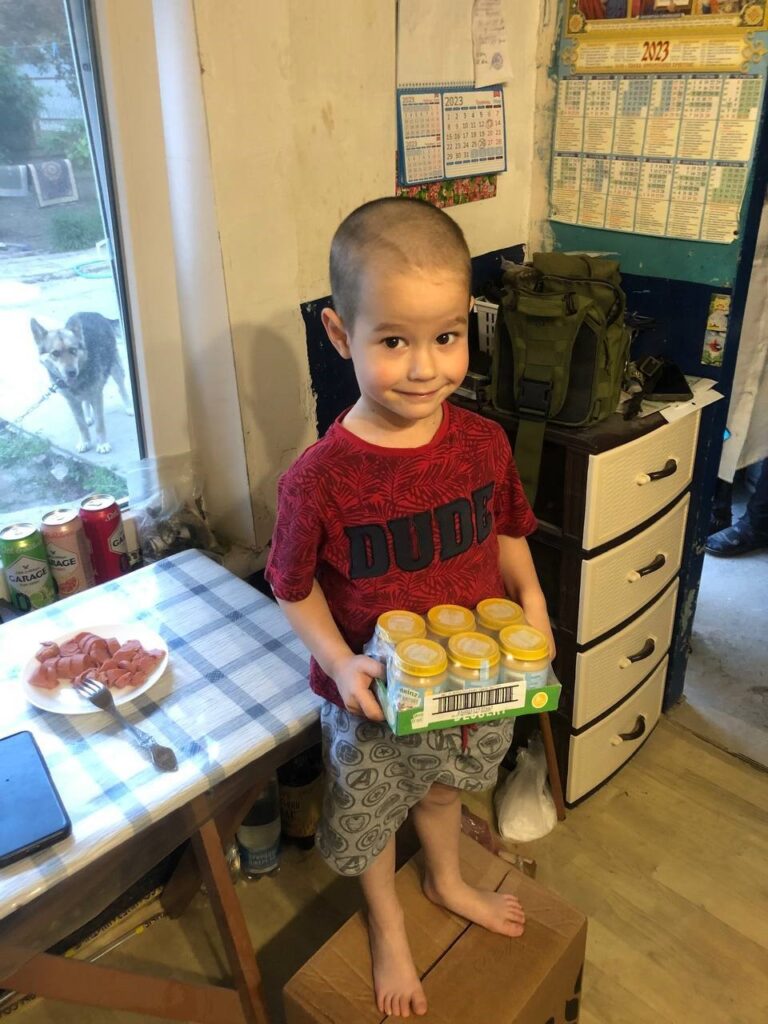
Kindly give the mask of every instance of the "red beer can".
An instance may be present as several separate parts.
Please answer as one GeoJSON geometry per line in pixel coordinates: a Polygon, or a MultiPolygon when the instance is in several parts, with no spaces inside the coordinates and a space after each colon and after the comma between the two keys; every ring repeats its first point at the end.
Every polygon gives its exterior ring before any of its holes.
{"type": "Polygon", "coordinates": [[[59,508],[46,513],[42,518],[42,532],[48,555],[49,564],[60,595],[66,596],[85,590],[94,584],[94,578],[89,544],[85,534],[83,524],[76,509],[66,508],[59,508]]]}
{"type": "Polygon", "coordinates": [[[113,496],[104,494],[92,494],[81,501],[79,512],[91,550],[95,581],[98,584],[117,577],[128,571],[128,560],[125,536],[120,510],[113,496]]]}

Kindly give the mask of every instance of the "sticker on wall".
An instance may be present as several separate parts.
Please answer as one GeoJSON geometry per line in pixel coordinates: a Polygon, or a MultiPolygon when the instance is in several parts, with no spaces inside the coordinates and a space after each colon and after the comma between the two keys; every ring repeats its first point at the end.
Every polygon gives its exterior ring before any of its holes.
{"type": "Polygon", "coordinates": [[[730,309],[731,299],[730,295],[715,294],[711,297],[701,362],[706,365],[717,366],[722,366],[730,309]]]}
{"type": "Polygon", "coordinates": [[[439,181],[411,186],[403,186],[396,182],[396,195],[424,200],[440,208],[444,208],[495,197],[497,192],[497,175],[478,175],[471,177],[439,181]]]}

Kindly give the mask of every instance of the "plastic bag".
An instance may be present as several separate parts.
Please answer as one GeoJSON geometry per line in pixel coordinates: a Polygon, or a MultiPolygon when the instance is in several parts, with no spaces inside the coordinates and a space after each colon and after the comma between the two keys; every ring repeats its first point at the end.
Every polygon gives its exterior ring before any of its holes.
{"type": "Polygon", "coordinates": [[[524,843],[547,835],[554,827],[557,819],[556,809],[546,780],[547,768],[544,747],[540,736],[534,734],[529,741],[528,748],[520,748],[517,757],[517,765],[497,791],[495,799],[499,832],[504,838],[524,843]]]}
{"type": "Polygon", "coordinates": [[[202,488],[191,452],[155,459],[143,459],[131,465],[127,472],[130,507],[135,516],[144,562],[154,562],[169,555],[191,548],[198,548],[220,561],[225,550],[208,526],[202,488]]]}

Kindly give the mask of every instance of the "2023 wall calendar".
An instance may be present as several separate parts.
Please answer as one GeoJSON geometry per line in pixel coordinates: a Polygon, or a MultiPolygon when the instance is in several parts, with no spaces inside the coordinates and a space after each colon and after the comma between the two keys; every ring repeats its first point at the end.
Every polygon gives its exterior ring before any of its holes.
{"type": "Polygon", "coordinates": [[[735,73],[570,75],[559,80],[549,213],[553,220],[595,228],[721,243],[731,243],[736,235],[757,132],[764,79],[761,74],[735,73]]]}
{"type": "Polygon", "coordinates": [[[404,185],[483,174],[494,174],[506,170],[506,152],[503,91],[500,87],[479,89],[443,88],[398,90],[399,182],[404,185]]]}

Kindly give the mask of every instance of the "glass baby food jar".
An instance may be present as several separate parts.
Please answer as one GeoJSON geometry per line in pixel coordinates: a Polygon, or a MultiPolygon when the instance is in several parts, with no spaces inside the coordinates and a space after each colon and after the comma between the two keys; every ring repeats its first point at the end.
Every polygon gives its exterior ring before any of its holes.
{"type": "Polygon", "coordinates": [[[448,689],[464,689],[490,686],[496,684],[499,680],[500,650],[495,640],[483,633],[471,631],[456,634],[448,640],[448,689]]]}
{"type": "Polygon", "coordinates": [[[447,688],[447,673],[448,661],[445,649],[435,641],[422,638],[403,640],[398,643],[388,662],[388,688],[392,699],[398,707],[423,707],[425,697],[432,694],[444,692],[447,688]]]}
{"type": "Polygon", "coordinates": [[[503,628],[512,625],[521,624],[525,622],[523,610],[517,603],[505,598],[489,598],[479,602],[475,610],[477,625],[477,631],[488,635],[497,640],[500,632],[503,628]]]}
{"type": "Polygon", "coordinates": [[[469,609],[459,605],[441,604],[430,608],[427,614],[427,637],[441,644],[445,647],[452,636],[459,633],[473,631],[475,627],[475,616],[469,609]]]}
{"type": "Polygon", "coordinates": [[[500,633],[499,644],[501,651],[501,669],[500,678],[502,682],[518,681],[524,679],[526,688],[538,688],[547,685],[550,663],[548,640],[542,632],[526,624],[506,626],[500,633]]]}
{"type": "Polygon", "coordinates": [[[373,636],[364,647],[364,653],[379,660],[386,661],[387,656],[394,650],[397,644],[403,640],[421,638],[426,637],[426,624],[422,616],[410,611],[397,609],[382,613],[377,620],[373,636]]]}

